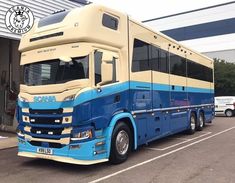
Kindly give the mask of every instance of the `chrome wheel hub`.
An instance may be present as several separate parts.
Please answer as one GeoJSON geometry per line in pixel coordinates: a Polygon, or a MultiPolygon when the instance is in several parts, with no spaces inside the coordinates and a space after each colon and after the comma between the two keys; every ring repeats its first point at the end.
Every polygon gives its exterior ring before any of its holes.
{"type": "Polygon", "coordinates": [[[199,123],[200,127],[203,127],[204,122],[203,117],[201,114],[199,118],[199,123]]]}
{"type": "Polygon", "coordinates": [[[127,153],[129,146],[129,137],[126,131],[122,130],[117,134],[116,141],[116,146],[117,152],[121,155],[125,155],[127,153]]]}
{"type": "Polygon", "coordinates": [[[191,117],[191,129],[194,130],[195,130],[196,126],[196,122],[194,117],[192,115],[191,117]]]}

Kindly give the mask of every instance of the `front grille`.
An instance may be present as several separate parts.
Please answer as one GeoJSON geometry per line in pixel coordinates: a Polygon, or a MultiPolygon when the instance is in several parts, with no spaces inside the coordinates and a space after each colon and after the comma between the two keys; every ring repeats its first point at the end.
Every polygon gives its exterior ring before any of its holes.
{"type": "MultiPolygon", "coordinates": [[[[63,108],[55,109],[46,109],[48,110],[40,109],[31,109],[30,107],[29,112],[30,131],[26,133],[35,139],[44,139],[47,141],[46,139],[58,140],[58,142],[62,139],[70,137],[69,131],[67,134],[63,134],[64,129],[71,126],[71,124],[62,124],[63,120],[63,108]]],[[[36,146],[48,147],[55,148],[60,148],[64,146],[63,144],[57,143],[42,142],[45,141],[43,140],[41,142],[35,141],[30,141],[31,145],[36,146]]],[[[67,140],[66,143],[68,143],[67,140]]]]}
{"type": "Polygon", "coordinates": [[[61,134],[64,129],[65,128],[58,128],[52,129],[54,128],[50,129],[52,128],[45,128],[35,127],[31,127],[31,133],[36,134],[51,135],[61,135],[61,134]]]}
{"type": "Polygon", "coordinates": [[[62,124],[62,117],[55,118],[39,117],[35,117],[30,119],[32,124],[38,124],[53,125],[58,125],[62,124]]]}
{"type": "Polygon", "coordinates": [[[63,113],[63,109],[62,108],[56,109],[49,109],[45,110],[39,109],[41,110],[36,109],[32,109],[30,108],[29,110],[30,114],[62,114],[63,113]]]}
{"type": "Polygon", "coordinates": [[[29,143],[34,146],[41,146],[42,143],[37,141],[30,141],[29,143]]]}
{"type": "Polygon", "coordinates": [[[62,148],[64,146],[62,144],[58,143],[49,143],[49,147],[52,148],[62,148]]]}
{"type": "MultiPolygon", "coordinates": [[[[47,142],[49,148],[61,148],[65,146],[59,143],[57,143],[47,142]]],[[[37,146],[42,147],[42,143],[46,143],[44,142],[32,141],[28,142],[33,146],[37,146]]]]}

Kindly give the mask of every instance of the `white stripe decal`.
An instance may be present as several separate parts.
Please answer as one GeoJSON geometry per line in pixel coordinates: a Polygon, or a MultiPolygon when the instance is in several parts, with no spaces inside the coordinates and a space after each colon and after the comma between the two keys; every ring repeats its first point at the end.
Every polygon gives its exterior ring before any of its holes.
{"type": "Polygon", "coordinates": [[[193,108],[206,107],[210,107],[215,105],[213,104],[200,104],[202,105],[198,105],[184,106],[176,107],[164,108],[160,108],[149,110],[138,110],[130,112],[133,114],[143,113],[152,112],[166,111],[177,110],[188,109],[193,108]]]}

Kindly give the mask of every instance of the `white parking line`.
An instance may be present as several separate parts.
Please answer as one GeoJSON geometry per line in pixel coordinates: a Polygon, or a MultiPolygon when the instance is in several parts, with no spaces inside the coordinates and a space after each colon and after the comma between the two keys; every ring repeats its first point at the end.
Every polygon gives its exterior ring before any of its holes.
{"type": "Polygon", "coordinates": [[[90,182],[91,183],[95,183],[108,179],[112,177],[120,174],[130,170],[141,166],[156,160],[167,156],[182,150],[199,143],[203,141],[207,140],[211,138],[227,132],[231,130],[235,129],[235,126],[232,127],[227,129],[220,132],[216,133],[212,135],[191,143],[177,149],[175,149],[171,151],[155,157],[145,161],[132,166],[126,168],[116,172],[103,177],[97,179],[90,182]]]}
{"type": "MultiPolygon", "coordinates": [[[[153,148],[147,147],[144,149],[155,150],[160,151],[164,151],[168,149],[172,148],[185,143],[188,142],[189,142],[202,137],[208,135],[212,133],[213,132],[208,132],[206,133],[201,135],[193,138],[187,139],[186,139],[182,142],[177,143],[173,145],[163,148],[153,148]]],[[[173,137],[172,139],[174,139],[173,137]]]]}
{"type": "Polygon", "coordinates": [[[166,138],[169,139],[173,140],[175,139],[178,140],[176,139],[181,140],[188,140],[188,138],[175,137],[171,137],[173,138],[166,138]]]}

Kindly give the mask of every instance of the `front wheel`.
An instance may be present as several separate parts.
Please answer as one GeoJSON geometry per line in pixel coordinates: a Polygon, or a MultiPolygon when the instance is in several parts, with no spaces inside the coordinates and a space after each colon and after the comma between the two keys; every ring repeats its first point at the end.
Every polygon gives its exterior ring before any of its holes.
{"type": "Polygon", "coordinates": [[[127,160],[128,156],[128,154],[130,151],[132,142],[132,138],[131,134],[130,129],[124,122],[119,122],[115,127],[113,131],[111,142],[110,161],[110,162],[114,164],[118,164],[123,162],[127,160]]]}

